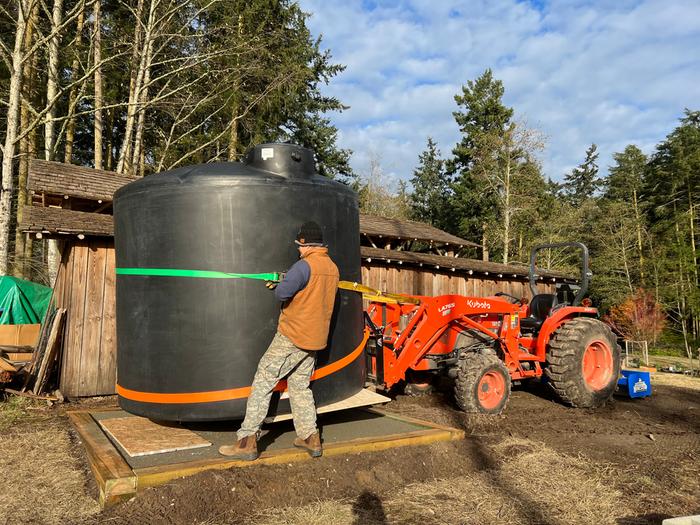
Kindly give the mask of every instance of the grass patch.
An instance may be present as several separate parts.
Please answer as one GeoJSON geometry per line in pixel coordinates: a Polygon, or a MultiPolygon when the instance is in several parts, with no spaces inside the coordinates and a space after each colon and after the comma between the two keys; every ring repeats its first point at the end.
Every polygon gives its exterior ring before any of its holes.
{"type": "Polygon", "coordinates": [[[657,373],[652,374],[652,385],[662,385],[671,386],[696,390],[700,390],[700,378],[687,376],[688,375],[664,373],[657,372],[657,373]]]}
{"type": "Polygon", "coordinates": [[[0,401],[0,432],[3,432],[9,429],[19,422],[29,417],[29,413],[28,408],[34,406],[35,402],[30,399],[12,395],[8,395],[4,401],[0,401]]]}
{"type": "MultiPolygon", "coordinates": [[[[71,444],[68,433],[63,424],[43,425],[34,430],[31,425],[25,425],[20,431],[4,434],[0,440],[0,469],[3,479],[3,489],[0,493],[0,514],[8,524],[30,523],[59,524],[72,522],[100,511],[97,502],[88,495],[85,486],[85,477],[78,463],[71,454],[71,444]]],[[[22,405],[17,406],[13,402],[14,408],[2,407],[3,421],[10,421],[22,412],[22,405]]]]}

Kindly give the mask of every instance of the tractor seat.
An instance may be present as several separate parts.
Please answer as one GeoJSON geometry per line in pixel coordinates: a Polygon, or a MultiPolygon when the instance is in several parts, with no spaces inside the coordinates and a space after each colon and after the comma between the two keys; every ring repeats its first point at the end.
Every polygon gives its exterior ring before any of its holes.
{"type": "Polygon", "coordinates": [[[531,300],[529,308],[530,315],[527,317],[522,319],[520,323],[521,329],[524,332],[534,332],[539,330],[551,310],[557,303],[557,296],[554,294],[537,294],[531,300]]]}

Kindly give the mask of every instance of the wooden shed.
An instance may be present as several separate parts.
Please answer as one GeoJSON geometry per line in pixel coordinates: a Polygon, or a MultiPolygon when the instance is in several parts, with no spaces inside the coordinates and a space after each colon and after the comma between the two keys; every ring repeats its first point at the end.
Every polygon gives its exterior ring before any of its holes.
{"type": "MultiPolygon", "coordinates": [[[[58,239],[61,250],[61,261],[54,288],[55,306],[67,309],[67,319],[63,336],[59,388],[67,396],[93,396],[115,394],[116,377],[115,258],[113,237],[112,198],[118,188],[133,180],[114,173],[58,163],[35,160],[30,165],[28,186],[33,195],[32,206],[25,208],[20,228],[29,235],[58,239]]],[[[422,223],[363,215],[360,219],[362,270],[363,284],[395,293],[432,295],[452,293],[481,296],[503,291],[519,297],[530,295],[527,283],[527,268],[484,261],[462,256],[478,249],[478,245],[422,223]]],[[[554,289],[555,281],[565,278],[560,273],[541,272],[544,278],[542,291],[554,289]]]]}

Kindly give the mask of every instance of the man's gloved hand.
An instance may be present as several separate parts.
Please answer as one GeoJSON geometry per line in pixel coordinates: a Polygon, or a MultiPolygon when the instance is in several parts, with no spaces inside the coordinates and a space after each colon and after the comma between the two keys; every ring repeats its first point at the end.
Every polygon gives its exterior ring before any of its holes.
{"type": "Polygon", "coordinates": [[[283,272],[278,274],[280,280],[276,281],[266,281],[265,285],[268,289],[273,290],[276,288],[279,283],[280,282],[285,278],[286,274],[286,273],[283,272]]]}

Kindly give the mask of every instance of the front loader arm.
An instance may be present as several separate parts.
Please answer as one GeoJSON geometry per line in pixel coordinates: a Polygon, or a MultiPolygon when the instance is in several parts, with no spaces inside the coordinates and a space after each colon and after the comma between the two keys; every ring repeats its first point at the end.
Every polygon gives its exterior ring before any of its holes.
{"type": "Polygon", "coordinates": [[[406,328],[389,340],[384,341],[382,354],[383,360],[384,384],[388,388],[405,378],[407,370],[417,365],[451,326],[466,326],[496,340],[501,340],[501,336],[478,321],[479,316],[510,315],[517,311],[514,306],[502,300],[494,299],[471,298],[455,295],[422,298],[421,304],[412,311],[412,316],[406,328]]]}

